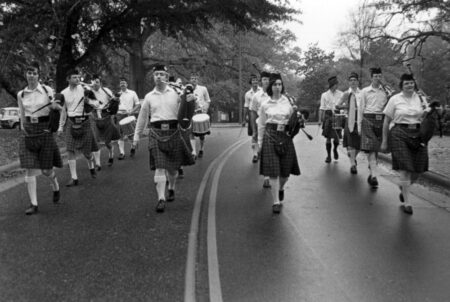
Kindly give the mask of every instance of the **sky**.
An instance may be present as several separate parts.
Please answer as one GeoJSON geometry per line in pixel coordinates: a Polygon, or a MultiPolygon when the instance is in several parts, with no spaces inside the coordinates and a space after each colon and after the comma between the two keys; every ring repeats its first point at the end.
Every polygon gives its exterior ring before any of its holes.
{"type": "Polygon", "coordinates": [[[327,51],[336,51],[337,56],[339,52],[336,42],[336,37],[340,30],[344,29],[348,22],[349,11],[358,6],[359,0],[291,0],[292,7],[301,9],[302,13],[299,17],[303,24],[295,23],[286,24],[297,36],[297,44],[303,50],[307,50],[309,44],[317,42],[319,47],[327,51]]]}

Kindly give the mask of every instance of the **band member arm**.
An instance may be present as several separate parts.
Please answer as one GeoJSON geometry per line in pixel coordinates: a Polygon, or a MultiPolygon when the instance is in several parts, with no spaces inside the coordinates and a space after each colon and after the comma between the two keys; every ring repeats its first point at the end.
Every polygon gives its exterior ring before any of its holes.
{"type": "Polygon", "coordinates": [[[24,132],[25,130],[24,125],[25,117],[24,106],[23,108],[22,100],[20,95],[21,93],[19,92],[17,97],[18,103],[20,114],[20,122],[21,128],[24,132]]]}
{"type": "Polygon", "coordinates": [[[383,123],[382,134],[382,144],[385,143],[387,143],[388,139],[389,126],[392,120],[390,116],[385,115],[383,123]]]}
{"type": "Polygon", "coordinates": [[[265,112],[263,112],[263,106],[261,106],[259,110],[258,115],[259,116],[257,121],[258,131],[258,144],[260,148],[262,147],[262,143],[265,132],[265,127],[267,118],[265,112]]]}
{"type": "Polygon", "coordinates": [[[61,111],[59,125],[58,132],[62,132],[64,128],[67,118],[67,107],[65,103],[61,111]]]}
{"type": "Polygon", "coordinates": [[[151,111],[150,108],[150,104],[148,101],[144,100],[138,116],[133,142],[138,142],[142,133],[144,128],[147,126],[151,111]]]}

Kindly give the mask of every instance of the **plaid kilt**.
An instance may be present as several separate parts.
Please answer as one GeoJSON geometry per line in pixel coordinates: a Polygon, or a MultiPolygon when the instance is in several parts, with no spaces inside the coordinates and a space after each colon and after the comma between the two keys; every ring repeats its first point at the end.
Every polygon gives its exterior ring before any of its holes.
{"type": "Polygon", "coordinates": [[[102,143],[109,144],[113,141],[119,140],[121,136],[117,125],[115,124],[111,115],[106,116],[99,119],[95,117],[93,119],[92,128],[94,132],[94,136],[97,143],[102,143]]]}
{"type": "Polygon", "coordinates": [[[63,165],[59,149],[55,140],[54,134],[50,132],[43,132],[44,130],[48,130],[49,124],[48,122],[42,122],[34,124],[26,122],[23,127],[36,143],[40,144],[40,150],[37,152],[33,152],[26,148],[25,141],[25,135],[21,135],[19,142],[19,156],[21,168],[30,169],[52,169],[53,167],[57,167],[61,168],[63,165]]]}
{"type": "Polygon", "coordinates": [[[400,126],[396,125],[389,131],[388,142],[392,156],[392,170],[404,170],[406,171],[420,173],[428,171],[428,151],[426,146],[420,146],[420,129],[413,129],[403,128],[400,126]]]}
{"type": "Polygon", "coordinates": [[[346,121],[345,129],[344,127],[343,147],[346,148],[350,147],[356,149],[356,150],[360,150],[361,144],[361,138],[358,132],[358,129],[356,121],[355,123],[353,131],[351,133],[348,127],[348,118],[346,121]]]}
{"type": "Polygon", "coordinates": [[[332,139],[334,140],[338,140],[342,138],[342,133],[341,129],[335,129],[333,128],[332,119],[332,111],[328,109],[325,113],[324,120],[322,126],[322,135],[326,138],[332,139]]]}
{"type": "Polygon", "coordinates": [[[378,152],[381,145],[382,135],[382,130],[384,117],[380,120],[376,120],[376,116],[368,116],[364,115],[361,124],[361,151],[374,151],[378,152]]]}
{"type": "Polygon", "coordinates": [[[189,138],[190,132],[178,129],[180,128],[174,129],[163,130],[151,127],[149,134],[149,161],[151,170],[160,169],[165,169],[173,171],[178,169],[182,166],[194,165],[195,161],[192,155],[192,149],[189,138]]]}
{"type": "Polygon", "coordinates": [[[70,118],[68,118],[66,124],[65,132],[66,150],[75,153],[77,150],[82,153],[85,157],[90,158],[91,153],[99,150],[98,144],[94,138],[93,132],[91,128],[91,122],[89,116],[83,123],[82,121],[83,135],[79,138],[74,138],[71,133],[71,128],[74,123],[70,118]]]}
{"type": "Polygon", "coordinates": [[[291,137],[290,137],[284,132],[266,126],[261,149],[260,171],[260,175],[272,177],[289,177],[290,174],[296,175],[300,175],[300,170],[294,145],[291,137]],[[285,154],[281,156],[276,152],[275,145],[282,142],[285,146],[285,154]]]}

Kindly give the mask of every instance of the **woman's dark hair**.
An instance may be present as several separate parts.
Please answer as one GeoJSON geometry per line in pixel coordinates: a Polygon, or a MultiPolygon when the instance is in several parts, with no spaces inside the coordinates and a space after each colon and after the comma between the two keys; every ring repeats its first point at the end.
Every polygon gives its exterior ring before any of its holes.
{"type": "Polygon", "coordinates": [[[34,71],[35,68],[39,74],[40,72],[40,66],[38,62],[36,61],[32,61],[27,65],[26,70],[34,71]]]}
{"type": "Polygon", "coordinates": [[[406,73],[401,75],[399,85],[400,90],[404,89],[403,88],[403,85],[405,81],[414,81],[415,88],[416,92],[418,89],[417,84],[413,75],[406,73]]]}
{"type": "Polygon", "coordinates": [[[282,94],[284,94],[285,90],[284,84],[282,79],[281,78],[277,78],[275,79],[271,79],[269,83],[269,85],[267,89],[267,94],[271,97],[273,96],[273,92],[272,87],[277,80],[280,80],[282,85],[281,95],[282,94]]]}

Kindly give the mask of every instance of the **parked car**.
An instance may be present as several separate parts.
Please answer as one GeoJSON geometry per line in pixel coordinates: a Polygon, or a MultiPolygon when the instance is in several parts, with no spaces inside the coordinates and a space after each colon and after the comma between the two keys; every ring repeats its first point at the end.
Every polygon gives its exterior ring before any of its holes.
{"type": "Polygon", "coordinates": [[[20,126],[20,117],[19,108],[17,107],[7,107],[0,109],[0,124],[2,128],[15,128],[19,126],[20,126]]]}

